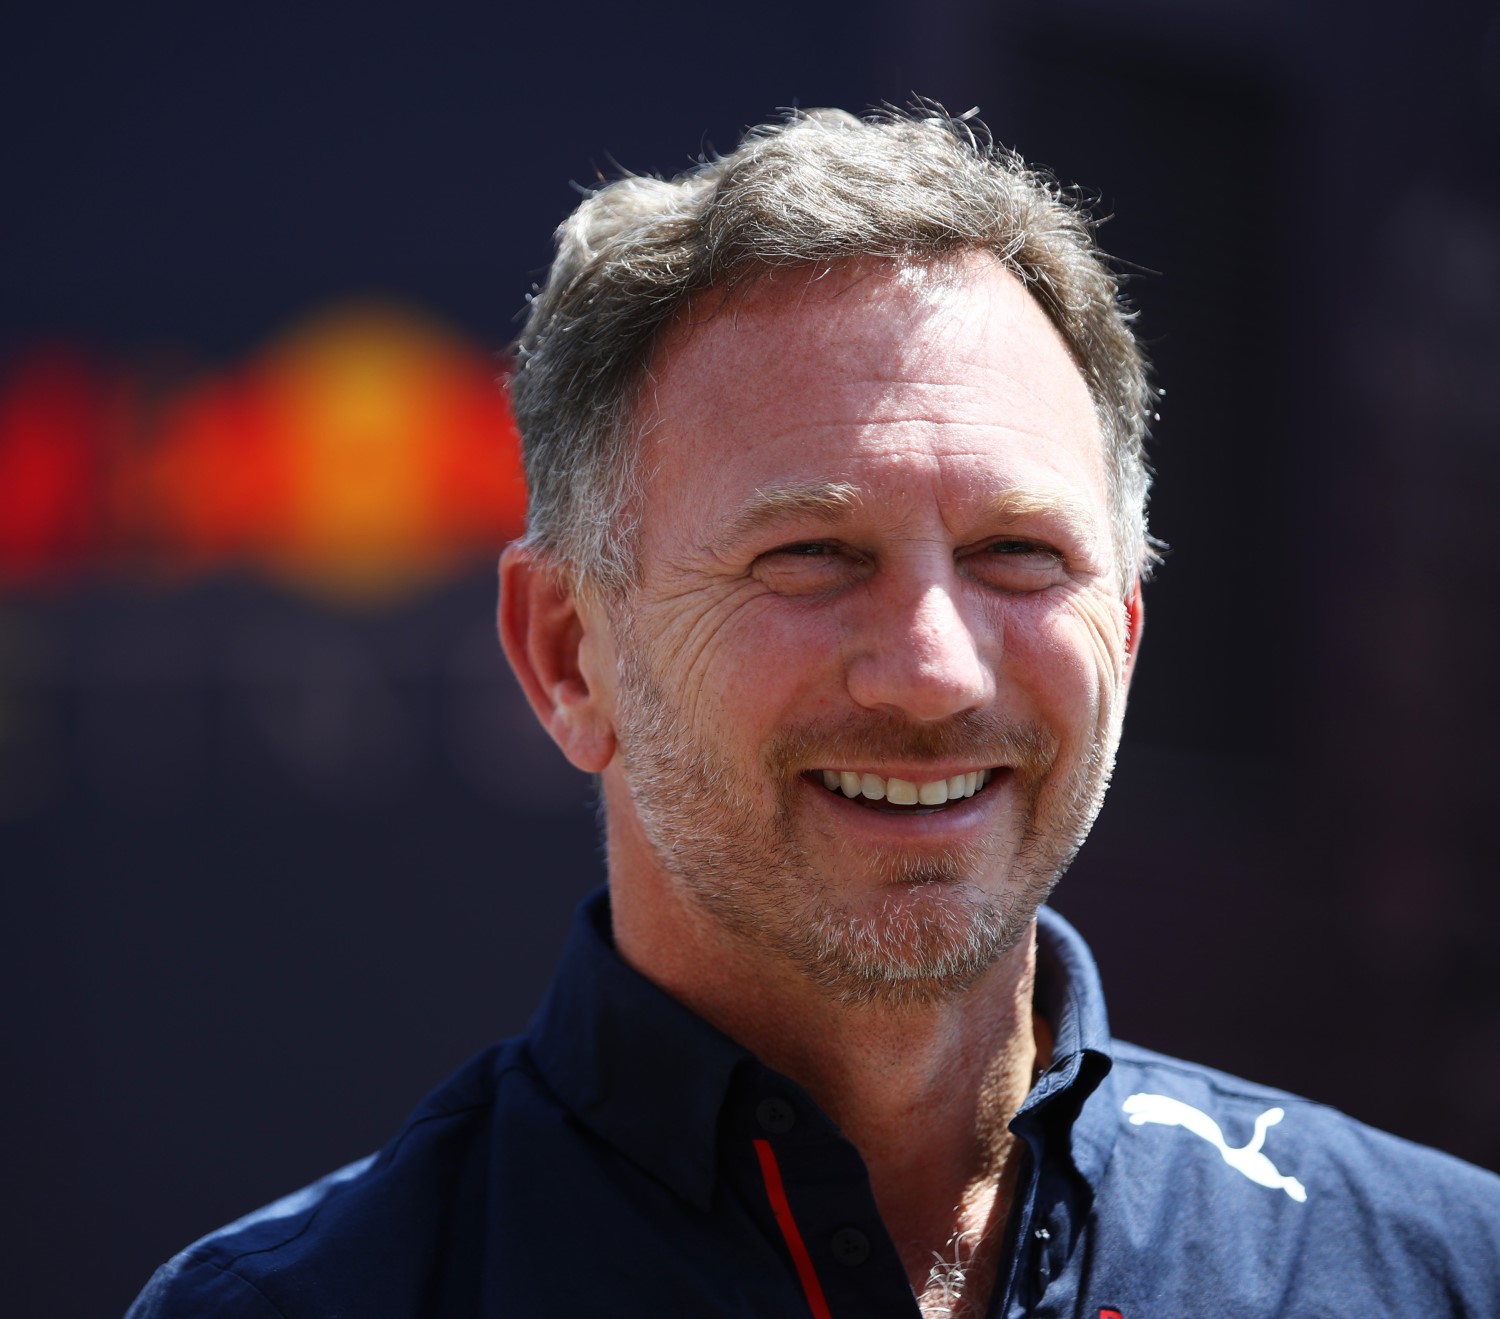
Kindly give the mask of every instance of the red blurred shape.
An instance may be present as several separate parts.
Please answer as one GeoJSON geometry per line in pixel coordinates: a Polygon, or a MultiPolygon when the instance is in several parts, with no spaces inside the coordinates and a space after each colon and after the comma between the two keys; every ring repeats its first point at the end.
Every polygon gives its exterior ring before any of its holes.
{"type": "Polygon", "coordinates": [[[253,367],[196,386],[168,408],[139,489],[142,501],[135,511],[143,539],[189,566],[203,567],[246,559],[267,550],[283,531],[293,478],[292,464],[264,383],[253,367]]]}
{"type": "Polygon", "coordinates": [[[90,560],[104,542],[101,490],[106,444],[118,421],[119,394],[75,352],[47,349],[32,354],[18,363],[0,391],[0,584],[11,585],[64,575],[90,560]]]}
{"type": "Polygon", "coordinates": [[[434,409],[434,433],[444,439],[432,455],[436,501],[445,525],[457,541],[488,545],[514,538],[523,531],[526,506],[526,490],[521,466],[519,437],[505,393],[489,363],[469,363],[466,371],[457,371],[434,409]]]}
{"type": "Polygon", "coordinates": [[[494,552],[523,528],[525,501],[518,438],[494,359],[449,331],[404,309],[368,305],[333,308],[300,324],[246,362],[165,390],[129,388],[123,373],[107,380],[72,353],[35,354],[19,367],[0,399],[0,585],[96,560],[103,550],[129,546],[139,565],[179,576],[232,566],[262,571],[321,594],[372,603],[415,588],[494,552]]]}

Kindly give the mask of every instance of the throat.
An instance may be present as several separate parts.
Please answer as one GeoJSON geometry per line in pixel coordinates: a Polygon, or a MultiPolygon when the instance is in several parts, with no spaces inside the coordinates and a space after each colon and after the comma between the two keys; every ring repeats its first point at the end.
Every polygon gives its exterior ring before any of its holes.
{"type": "Polygon", "coordinates": [[[978,1319],[987,1314],[998,1273],[1008,1207],[1011,1197],[995,1184],[960,1208],[957,1227],[941,1249],[930,1250],[925,1259],[905,1261],[923,1319],[978,1319]]]}
{"type": "Polygon", "coordinates": [[[876,1194],[924,1319],[976,1319],[987,1315],[1004,1261],[1010,1216],[1027,1157],[1025,1144],[1006,1128],[997,1137],[984,1162],[986,1170],[969,1181],[947,1212],[917,1216],[910,1212],[913,1200],[876,1194]],[[884,1204],[892,1205],[888,1216],[884,1211],[884,1204]]]}

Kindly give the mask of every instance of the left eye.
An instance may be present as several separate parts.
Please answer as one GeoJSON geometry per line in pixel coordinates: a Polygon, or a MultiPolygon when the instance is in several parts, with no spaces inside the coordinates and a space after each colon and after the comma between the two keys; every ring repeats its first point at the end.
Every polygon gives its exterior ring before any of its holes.
{"type": "Polygon", "coordinates": [[[987,546],[986,552],[993,555],[1001,555],[1018,558],[1031,558],[1038,562],[1053,563],[1059,562],[1061,557],[1056,550],[1030,542],[1015,540],[1001,540],[987,546]]]}
{"type": "Polygon", "coordinates": [[[826,556],[834,553],[834,547],[826,543],[820,542],[808,542],[789,545],[772,552],[797,557],[813,557],[826,556]]]}
{"type": "Polygon", "coordinates": [[[1025,592],[1041,590],[1061,580],[1065,574],[1063,556],[1051,546],[1023,540],[1006,539],[988,543],[982,550],[968,556],[970,570],[1002,591],[1025,592]]]}

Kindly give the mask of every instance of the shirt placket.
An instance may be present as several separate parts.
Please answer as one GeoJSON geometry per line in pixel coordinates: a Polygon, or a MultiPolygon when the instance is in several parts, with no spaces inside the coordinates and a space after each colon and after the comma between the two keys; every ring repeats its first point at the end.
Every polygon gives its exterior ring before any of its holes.
{"type": "Polygon", "coordinates": [[[758,1071],[743,1093],[727,1126],[731,1159],[744,1200],[761,1229],[778,1244],[804,1313],[815,1319],[921,1319],[903,1267],[879,1215],[862,1158],[805,1093],[771,1073],[758,1071]]]}

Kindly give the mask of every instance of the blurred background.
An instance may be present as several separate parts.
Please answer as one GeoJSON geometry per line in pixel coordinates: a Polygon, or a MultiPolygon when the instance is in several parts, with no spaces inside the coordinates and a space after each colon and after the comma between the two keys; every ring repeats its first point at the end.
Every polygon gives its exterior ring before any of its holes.
{"type": "Polygon", "coordinates": [[[1100,955],[1118,1034],[1323,1099],[1378,1125],[1500,1169],[1500,898],[1492,859],[1500,473],[1500,27],[1494,7],[1437,0],[1390,14],[1317,0],[943,0],[759,5],[400,5],[30,6],[6,17],[0,71],[0,923],[6,1155],[1,1292],[12,1315],[119,1314],[158,1263],[188,1240],[381,1144],[428,1089],[490,1040],[525,1027],[577,902],[601,877],[589,789],[532,726],[493,642],[494,557],[522,518],[514,436],[493,381],[556,224],[601,173],[675,171],[783,107],[904,102],[913,92],[981,110],[997,136],[1097,197],[1163,385],[1153,524],[1174,549],[1148,596],[1149,626],[1116,784],[1095,835],[1056,899],[1100,955]]]}

